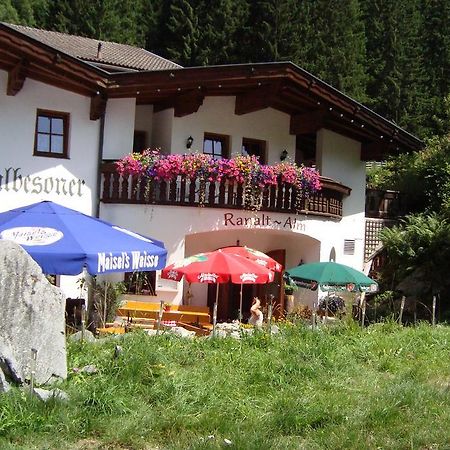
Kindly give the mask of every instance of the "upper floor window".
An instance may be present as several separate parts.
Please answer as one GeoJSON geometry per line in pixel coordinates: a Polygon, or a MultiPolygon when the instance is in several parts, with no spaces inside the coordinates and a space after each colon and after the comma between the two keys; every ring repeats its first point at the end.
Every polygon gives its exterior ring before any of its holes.
{"type": "Polygon", "coordinates": [[[134,131],[133,146],[133,152],[140,153],[142,153],[147,147],[146,148],[147,133],[144,131],[136,130],[134,131]]]}
{"type": "Polygon", "coordinates": [[[35,133],[34,156],[46,156],[62,158],[68,158],[68,141],[69,115],[68,113],[44,110],[37,109],[37,113],[35,133]]]}
{"type": "Polygon", "coordinates": [[[243,138],[242,145],[242,155],[247,156],[255,156],[259,157],[259,162],[262,164],[266,164],[266,143],[265,141],[247,138],[243,138]]]}
{"type": "Polygon", "coordinates": [[[208,154],[218,159],[227,158],[229,157],[229,137],[225,135],[214,134],[210,133],[205,133],[204,138],[203,149],[203,153],[208,154]]]}
{"type": "Polygon", "coordinates": [[[311,167],[316,167],[316,145],[317,137],[316,133],[311,133],[313,134],[297,135],[296,140],[296,144],[295,163],[298,165],[303,165],[311,167]]]}

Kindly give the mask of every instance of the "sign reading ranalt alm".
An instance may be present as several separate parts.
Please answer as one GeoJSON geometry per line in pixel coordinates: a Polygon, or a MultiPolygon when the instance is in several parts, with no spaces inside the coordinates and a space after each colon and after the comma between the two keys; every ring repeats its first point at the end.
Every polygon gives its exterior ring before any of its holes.
{"type": "Polygon", "coordinates": [[[48,194],[54,193],[58,195],[73,196],[82,197],[82,187],[85,183],[84,180],[76,178],[69,178],[50,176],[45,177],[21,174],[21,168],[16,168],[10,167],[4,169],[0,176],[0,191],[12,191],[17,192],[21,191],[30,194],[39,194],[43,193],[48,194]]]}
{"type": "Polygon", "coordinates": [[[224,213],[224,221],[223,223],[225,227],[243,227],[254,228],[252,227],[260,228],[285,229],[293,231],[306,231],[305,223],[300,220],[296,217],[289,216],[280,220],[272,216],[265,213],[255,215],[253,214],[244,215],[232,213],[224,213]]]}

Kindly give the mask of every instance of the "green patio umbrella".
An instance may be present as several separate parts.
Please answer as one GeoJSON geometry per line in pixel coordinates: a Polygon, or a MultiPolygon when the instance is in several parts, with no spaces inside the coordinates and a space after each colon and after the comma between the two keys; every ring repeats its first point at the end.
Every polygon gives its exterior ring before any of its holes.
{"type": "Polygon", "coordinates": [[[319,286],[323,291],[335,291],[344,290],[352,292],[359,291],[365,292],[369,291],[373,292],[378,289],[378,284],[362,272],[345,265],[333,262],[318,262],[304,264],[287,270],[288,275],[295,280],[297,285],[314,290],[319,286]]]}

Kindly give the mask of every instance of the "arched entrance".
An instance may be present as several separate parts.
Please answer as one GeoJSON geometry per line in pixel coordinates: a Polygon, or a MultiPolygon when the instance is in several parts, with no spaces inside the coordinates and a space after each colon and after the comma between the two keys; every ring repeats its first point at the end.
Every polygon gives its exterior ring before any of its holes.
{"type": "MultiPolygon", "coordinates": [[[[301,260],[308,261],[318,260],[320,253],[320,242],[309,236],[302,234],[279,230],[257,229],[239,229],[237,230],[218,230],[193,234],[185,236],[185,255],[187,256],[202,252],[214,251],[222,247],[239,245],[251,247],[267,254],[282,264],[285,269],[298,265],[301,260]]],[[[274,282],[267,285],[243,285],[243,308],[244,323],[249,314],[252,298],[257,295],[262,301],[263,308],[267,308],[268,303],[273,299],[274,312],[275,318],[283,312],[284,306],[284,296],[282,290],[282,273],[276,273],[274,282]]],[[[240,290],[241,286],[230,283],[219,285],[218,321],[231,321],[238,318],[240,290]]],[[[212,309],[216,293],[216,285],[212,284],[208,285],[197,283],[192,283],[189,289],[193,296],[190,300],[193,305],[208,306],[212,309]]],[[[185,295],[188,287],[186,283],[185,288],[185,295]]]]}

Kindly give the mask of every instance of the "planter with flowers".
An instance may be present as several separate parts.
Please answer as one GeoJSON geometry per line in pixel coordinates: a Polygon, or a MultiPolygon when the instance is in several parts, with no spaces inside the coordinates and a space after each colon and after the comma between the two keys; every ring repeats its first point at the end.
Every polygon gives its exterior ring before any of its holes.
{"type": "Polygon", "coordinates": [[[215,159],[210,155],[198,153],[165,155],[156,149],[148,149],[140,153],[133,153],[126,156],[116,163],[116,170],[120,175],[138,177],[140,183],[145,182],[147,191],[152,189],[157,184],[164,184],[176,185],[177,180],[188,180],[190,188],[194,190],[197,196],[199,205],[203,206],[207,200],[206,189],[207,183],[211,184],[217,183],[222,186],[226,182],[229,188],[237,185],[237,195],[242,197],[243,208],[254,210],[259,210],[268,197],[270,189],[276,188],[280,198],[287,195],[292,190],[295,194],[295,210],[300,211],[303,200],[308,199],[310,195],[321,189],[319,174],[315,169],[297,165],[291,162],[284,161],[273,166],[260,164],[257,157],[239,155],[229,159],[215,159]]]}

